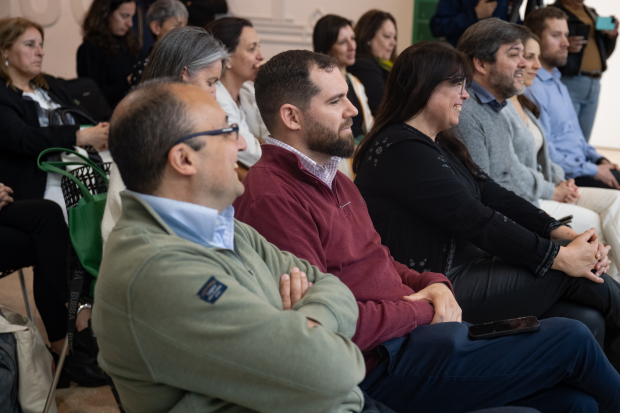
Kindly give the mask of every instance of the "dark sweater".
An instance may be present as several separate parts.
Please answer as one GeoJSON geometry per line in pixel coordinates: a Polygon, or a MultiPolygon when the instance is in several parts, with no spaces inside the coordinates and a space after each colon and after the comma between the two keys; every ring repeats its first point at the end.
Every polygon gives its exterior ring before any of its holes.
{"type": "Polygon", "coordinates": [[[280,248],[308,261],[322,271],[335,275],[351,289],[358,303],[359,313],[355,336],[351,339],[362,349],[369,371],[377,362],[375,347],[386,340],[407,334],[419,325],[429,324],[434,314],[431,306],[426,302],[404,302],[400,298],[421,290],[431,284],[441,282],[451,285],[443,275],[429,272],[420,274],[393,260],[388,249],[381,245],[379,236],[373,228],[365,203],[355,185],[342,173],[338,172],[333,182],[333,190],[305,169],[295,154],[283,148],[267,144],[262,146],[262,157],[250,170],[244,181],[245,193],[234,202],[236,218],[252,226],[269,241],[280,248]]]}
{"type": "MultiPolygon", "coordinates": [[[[607,69],[606,61],[615,49],[617,37],[611,38],[599,30],[595,30],[595,41],[601,58],[602,72],[607,69]]],[[[581,70],[583,55],[585,47],[579,53],[573,53],[569,52],[566,65],[562,67],[558,67],[563,76],[576,76],[580,74],[581,70]]],[[[562,10],[568,15],[568,24],[570,36],[573,36],[577,34],[582,26],[590,26],[583,22],[575,15],[565,8],[561,0],[558,0],[552,5],[562,10]]],[[[596,24],[598,15],[594,9],[584,5],[585,10],[590,16],[596,24]]]]}
{"type": "MultiPolygon", "coordinates": [[[[0,181],[14,190],[12,197],[16,200],[27,199],[42,199],[46,188],[47,174],[39,169],[36,164],[37,158],[41,151],[51,147],[73,148],[76,141],[76,133],[79,129],[79,125],[53,126],[41,128],[39,123],[37,111],[37,103],[31,100],[24,100],[22,96],[23,91],[9,87],[3,79],[0,83],[0,123],[2,130],[0,134],[0,181]]],[[[56,79],[46,74],[45,78],[49,86],[48,94],[52,100],[64,107],[76,107],[76,105],[56,79]]]]}
{"type": "Polygon", "coordinates": [[[356,61],[355,64],[347,68],[348,72],[357,77],[364,86],[366,94],[368,98],[368,102],[372,115],[376,116],[377,109],[381,102],[385,88],[389,72],[383,69],[375,59],[371,57],[356,57],[356,61]]]}
{"type": "Polygon", "coordinates": [[[115,107],[130,89],[130,85],[127,79],[132,72],[134,66],[139,59],[131,55],[118,44],[118,54],[114,57],[109,56],[106,51],[84,39],[83,43],[79,47],[77,53],[77,71],[78,77],[87,77],[93,79],[97,84],[103,93],[112,109],[115,107]]]}
{"type": "Polygon", "coordinates": [[[376,135],[361,164],[355,181],[368,206],[370,216],[383,244],[389,247],[396,260],[407,264],[417,271],[449,272],[451,268],[469,262],[479,254],[477,248],[514,263],[522,265],[539,276],[544,276],[559,251],[559,246],[548,239],[550,232],[561,224],[527,201],[489,179],[478,183],[455,155],[420,132],[404,123],[387,127],[376,135]]]}

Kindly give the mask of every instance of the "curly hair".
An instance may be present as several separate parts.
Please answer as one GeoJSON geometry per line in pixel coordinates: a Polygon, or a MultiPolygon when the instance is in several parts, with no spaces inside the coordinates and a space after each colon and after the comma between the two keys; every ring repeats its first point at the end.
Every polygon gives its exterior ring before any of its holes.
{"type": "MultiPolygon", "coordinates": [[[[124,3],[136,2],[133,0],[94,0],[86,16],[82,25],[84,39],[101,48],[111,57],[115,57],[118,52],[115,46],[117,43],[113,34],[109,27],[109,16],[124,3]]],[[[137,57],[140,46],[133,32],[130,29],[120,40],[120,45],[129,53],[135,57],[137,57]]]]}

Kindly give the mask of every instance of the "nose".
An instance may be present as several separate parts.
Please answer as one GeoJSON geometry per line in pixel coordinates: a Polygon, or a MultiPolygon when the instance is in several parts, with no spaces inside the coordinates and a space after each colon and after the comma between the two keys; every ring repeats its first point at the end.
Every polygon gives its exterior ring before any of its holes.
{"type": "Polygon", "coordinates": [[[570,44],[568,40],[568,37],[566,36],[562,36],[561,48],[562,47],[568,47],[570,44]]]}
{"type": "Polygon", "coordinates": [[[264,58],[260,49],[260,44],[258,47],[258,52],[256,57],[258,61],[263,61],[264,59],[264,58]]]}
{"type": "Polygon", "coordinates": [[[462,101],[463,100],[467,100],[470,96],[468,92],[464,87],[463,90],[461,94],[462,101]]]}
{"type": "Polygon", "coordinates": [[[343,113],[343,117],[344,119],[357,116],[358,112],[358,111],[354,105],[350,102],[346,96],[343,98],[347,101],[347,106],[344,112],[343,113]]]}
{"type": "Polygon", "coordinates": [[[238,151],[243,151],[247,149],[247,143],[243,135],[239,134],[238,136],[237,145],[238,151]]]}
{"type": "Polygon", "coordinates": [[[39,46],[37,50],[37,55],[41,56],[42,57],[43,57],[45,53],[43,47],[41,46],[39,46]]]}
{"type": "Polygon", "coordinates": [[[132,28],[133,26],[133,20],[134,19],[130,18],[128,20],[127,26],[128,24],[128,28],[132,28]]]}

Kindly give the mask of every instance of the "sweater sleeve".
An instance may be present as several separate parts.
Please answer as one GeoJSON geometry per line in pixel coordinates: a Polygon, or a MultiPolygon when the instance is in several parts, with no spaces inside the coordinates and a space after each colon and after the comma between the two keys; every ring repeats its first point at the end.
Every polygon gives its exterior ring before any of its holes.
{"type": "MultiPolygon", "coordinates": [[[[342,293],[344,289],[335,284],[319,286],[296,305],[293,311],[284,311],[248,289],[224,268],[213,261],[191,254],[184,254],[177,248],[159,250],[141,269],[127,294],[131,304],[130,316],[135,338],[154,381],[176,387],[183,382],[184,390],[225,400],[252,410],[286,413],[290,411],[290,406],[295,405],[298,412],[328,411],[347,397],[364,376],[364,362],[359,349],[343,335],[323,326],[307,327],[306,306],[311,313],[319,295],[325,295],[330,287],[342,293]],[[198,293],[206,287],[206,282],[219,283],[219,294],[216,299],[201,299],[198,293]],[[179,271],[183,267],[183,286],[171,285],[171,280],[179,271]]],[[[352,298],[345,293],[343,299],[351,312],[352,298]]],[[[325,276],[316,283],[321,284],[334,276],[325,276]]]]}
{"type": "Polygon", "coordinates": [[[28,125],[12,105],[0,101],[0,125],[2,125],[2,139],[0,139],[0,150],[12,153],[21,156],[36,159],[43,150],[53,147],[71,148],[75,145],[76,139],[76,134],[79,129],[79,125],[70,125],[42,127],[28,125]]]}
{"type": "Polygon", "coordinates": [[[441,0],[437,6],[435,13],[430,21],[430,30],[434,37],[446,37],[461,36],[467,28],[479,22],[474,9],[463,9],[463,0],[441,0]]]}
{"type": "Polygon", "coordinates": [[[448,279],[443,274],[428,272],[419,273],[403,264],[396,261],[390,256],[392,264],[402,279],[403,283],[407,285],[415,291],[418,292],[431,285],[437,283],[443,283],[447,285],[454,294],[452,285],[448,279]]]}
{"type": "MultiPolygon", "coordinates": [[[[238,211],[237,218],[252,227],[281,250],[290,252],[295,256],[316,265],[322,272],[328,272],[325,254],[322,246],[319,232],[312,216],[299,202],[289,197],[270,195],[266,195],[253,202],[242,211],[238,211]]],[[[370,350],[388,339],[401,336],[408,333],[418,326],[429,324],[434,314],[432,306],[426,302],[384,301],[357,301],[359,316],[353,341],[364,351],[370,350]]],[[[420,286],[444,281],[441,277],[436,277],[439,281],[432,281],[436,274],[425,273],[414,282],[416,275],[408,272],[408,282],[420,286]]]]}
{"type": "MultiPolygon", "coordinates": [[[[494,190],[499,188],[506,199],[502,207],[513,202],[515,206],[502,211],[493,209],[500,204],[483,196],[480,202],[466,187],[446,160],[431,143],[423,143],[417,140],[406,140],[392,145],[382,151],[381,159],[378,163],[382,168],[375,173],[385,176],[382,193],[405,206],[414,214],[426,217],[439,226],[451,232],[457,237],[467,239],[487,252],[511,262],[525,266],[537,275],[543,275],[548,268],[550,241],[531,231],[518,223],[531,213],[542,214],[550,220],[555,221],[546,214],[515,194],[502,188],[493,181],[489,181],[494,190]],[[519,208],[523,208],[523,212],[519,214],[519,208]]],[[[526,226],[530,222],[525,220],[526,226]]]]}

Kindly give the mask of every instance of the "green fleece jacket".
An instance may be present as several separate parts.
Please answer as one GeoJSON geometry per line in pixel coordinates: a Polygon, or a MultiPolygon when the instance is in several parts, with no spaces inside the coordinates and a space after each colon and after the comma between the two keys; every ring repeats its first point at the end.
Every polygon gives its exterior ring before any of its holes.
{"type": "Polygon", "coordinates": [[[358,311],[353,294],[335,276],[321,273],[317,268],[269,243],[252,228],[240,222],[235,221],[235,241],[237,251],[207,248],[178,237],[147,203],[125,192],[122,196],[123,211],[121,218],[108,238],[96,288],[92,321],[100,349],[98,360],[101,366],[112,378],[127,413],[149,412],[280,412],[284,413],[361,412],[363,405],[363,396],[357,385],[365,375],[364,362],[360,350],[350,341],[355,329],[358,311]],[[313,285],[291,311],[283,311],[279,290],[279,277],[295,266],[305,272],[313,285]],[[317,321],[322,325],[312,328],[307,327],[307,317],[317,321]]]}

